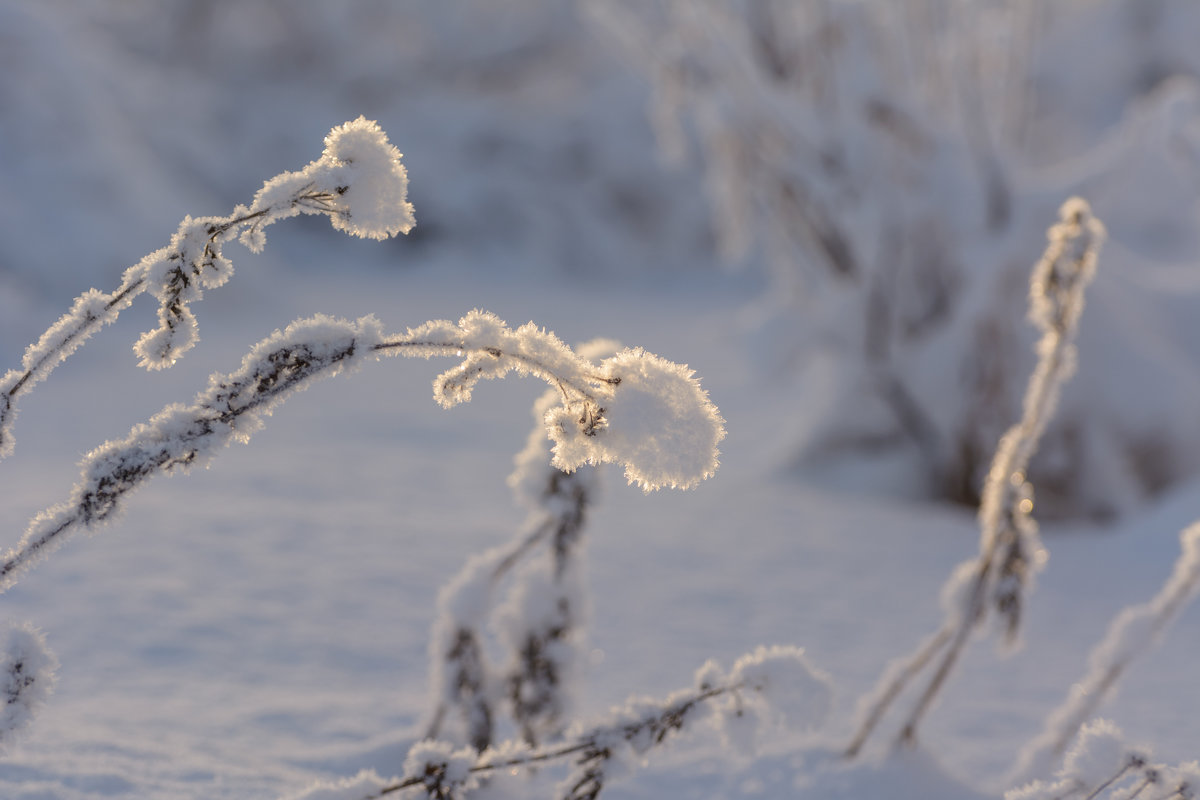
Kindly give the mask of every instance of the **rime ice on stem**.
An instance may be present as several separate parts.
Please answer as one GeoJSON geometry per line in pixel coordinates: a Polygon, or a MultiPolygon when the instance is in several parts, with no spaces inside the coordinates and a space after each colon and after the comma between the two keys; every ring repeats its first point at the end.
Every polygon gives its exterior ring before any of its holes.
{"type": "Polygon", "coordinates": [[[1025,597],[1046,557],[1032,516],[1033,494],[1025,475],[1040,438],[1057,405],[1061,389],[1076,367],[1074,338],[1083,306],[1083,293],[1093,274],[1105,231],[1084,200],[1072,197],[1060,209],[1060,221],[1048,230],[1049,245],[1033,270],[1030,286],[1030,319],[1043,333],[1036,347],[1039,359],[1026,390],[1021,420],[1004,434],[999,443],[983,489],[979,515],[981,534],[979,557],[958,566],[942,589],[943,623],[914,653],[891,664],[875,688],[861,701],[856,732],[846,750],[846,756],[855,757],[888,708],[908,683],[928,667],[933,671],[901,729],[899,742],[914,743],[919,723],[950,674],[971,633],[983,623],[990,608],[1003,620],[1009,644],[1016,639],[1025,597]]]}
{"type": "Polygon", "coordinates": [[[168,367],[199,340],[191,303],[202,298],[203,290],[223,285],[232,275],[232,265],[222,252],[224,244],[236,238],[256,253],[265,245],[265,228],[277,221],[302,214],[326,214],[335,228],[359,237],[381,239],[410,230],[414,223],[412,206],[406,201],[407,175],[399,153],[376,123],[361,118],[334,128],[326,138],[322,156],[299,171],[283,173],[267,181],[249,206],[238,206],[228,217],[185,217],[168,246],[149,254],[124,272],[120,287],[108,294],[92,289],[77,297],[71,309],[26,350],[21,367],[0,377],[0,458],[12,453],[12,430],[17,398],[41,381],[103,325],[110,323],[141,294],[148,291],[159,301],[158,326],[141,337],[134,348],[141,365],[153,370],[168,367]]]}
{"type": "Polygon", "coordinates": [[[238,372],[211,375],[208,387],[189,405],[172,403],[145,423],[135,426],[124,439],[109,441],[87,455],[82,464],[82,476],[67,501],[36,516],[19,544],[0,559],[0,591],[7,590],[32,563],[56,549],[66,536],[81,528],[92,528],[108,520],[117,511],[124,496],[161,471],[169,473],[207,462],[221,447],[234,440],[246,441],[276,406],[315,377],[332,374],[372,353],[370,347],[380,340],[379,323],[371,316],[352,323],[323,316],[298,322],[258,343],[246,356],[238,372]]]}

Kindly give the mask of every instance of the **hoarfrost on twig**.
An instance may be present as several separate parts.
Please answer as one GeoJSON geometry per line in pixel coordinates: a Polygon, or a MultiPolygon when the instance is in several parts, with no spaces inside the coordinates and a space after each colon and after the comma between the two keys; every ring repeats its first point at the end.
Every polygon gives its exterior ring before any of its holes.
{"type": "Polygon", "coordinates": [[[265,245],[265,228],[277,221],[303,214],[327,214],[335,228],[356,236],[379,239],[410,230],[414,224],[413,208],[407,201],[407,174],[399,153],[378,125],[361,117],[333,129],[326,138],[323,155],[299,171],[283,173],[267,181],[248,207],[239,205],[228,217],[184,217],[168,246],[155,251],[125,271],[120,287],[108,294],[92,288],[78,297],[69,311],[26,350],[21,366],[0,377],[0,458],[10,454],[13,447],[12,427],[16,411],[16,399],[42,381],[101,327],[114,321],[140,294],[149,291],[159,300],[158,326],[141,337],[134,348],[141,365],[153,370],[169,367],[198,341],[198,328],[189,304],[202,298],[204,289],[222,286],[232,276],[232,263],[223,255],[223,245],[236,238],[256,253],[265,245]]]}

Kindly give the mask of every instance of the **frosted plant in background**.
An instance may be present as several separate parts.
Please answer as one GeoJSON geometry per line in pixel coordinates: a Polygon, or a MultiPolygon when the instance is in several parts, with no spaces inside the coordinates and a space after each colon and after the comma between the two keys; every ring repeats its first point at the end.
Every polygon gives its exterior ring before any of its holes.
{"type": "Polygon", "coordinates": [[[1200,795],[1200,764],[1194,761],[1174,766],[1154,764],[1148,751],[1127,745],[1120,730],[1107,720],[1097,720],[1082,727],[1077,745],[1067,754],[1062,765],[1053,779],[1033,782],[1005,793],[1004,800],[1064,800],[1068,798],[1081,798],[1113,800],[1191,800],[1200,795]]]}
{"type": "MultiPolygon", "coordinates": [[[[938,409],[925,401],[906,363],[952,321],[974,265],[962,251],[967,236],[999,237],[1011,224],[1013,200],[1001,142],[1011,139],[1024,104],[1021,56],[1033,31],[1031,3],[990,13],[953,1],[910,4],[843,2],[810,3],[677,0],[663,4],[596,2],[586,6],[598,25],[649,78],[653,97],[650,113],[663,150],[673,162],[692,157],[705,175],[713,221],[723,256],[736,263],[764,263],[770,276],[772,312],[782,320],[766,337],[777,358],[794,367],[799,351],[830,347],[856,382],[846,388],[842,411],[853,417],[864,404],[864,393],[878,406],[900,444],[914,449],[930,491],[944,495],[952,484],[955,449],[938,409]]],[[[860,414],[845,427],[875,428],[860,414]]]]}
{"type": "Polygon", "coordinates": [[[158,327],[144,334],[134,346],[141,365],[153,370],[169,367],[198,341],[198,329],[189,304],[202,298],[204,290],[222,286],[233,274],[232,264],[223,254],[223,245],[236,238],[256,254],[265,246],[265,229],[276,221],[304,214],[327,214],[335,228],[363,238],[382,239],[413,228],[413,208],[407,201],[407,175],[399,153],[376,123],[360,118],[333,129],[326,138],[323,155],[300,171],[283,173],[265,182],[249,206],[238,206],[228,217],[185,217],[168,246],[150,254],[125,271],[119,288],[108,294],[92,289],[78,296],[71,309],[26,350],[21,368],[11,370],[0,379],[0,457],[11,454],[13,446],[12,431],[17,399],[50,374],[102,326],[111,323],[139,295],[149,290],[159,302],[158,327]]]}
{"type": "Polygon", "coordinates": [[[717,243],[728,261],[765,272],[771,287],[758,306],[759,331],[753,350],[769,374],[790,373],[808,413],[794,424],[792,458],[810,480],[859,491],[947,499],[977,507],[996,441],[1019,412],[1025,377],[1033,365],[1019,318],[1024,266],[1036,258],[1036,237],[1062,196],[1087,195],[1123,240],[1105,288],[1115,299],[1097,309],[1091,335],[1105,342],[1084,356],[1100,365],[1117,350],[1142,363],[1162,413],[1146,413],[1117,375],[1101,369],[1069,396],[1071,413],[1054,421],[1045,436],[1044,457],[1032,466],[1043,516],[1110,516],[1122,513],[1200,468],[1200,428],[1189,411],[1198,404],[1195,349],[1156,309],[1194,291],[1121,278],[1195,260],[1200,252],[1193,229],[1200,198],[1190,143],[1197,118],[1195,101],[1194,61],[1157,48],[1170,36],[1142,37],[1144,22],[1187,30],[1196,12],[1184,3],[1088,3],[1069,0],[994,2],[851,0],[799,3],[782,0],[670,0],[660,3],[596,1],[585,6],[598,31],[648,81],[649,115],[666,159],[704,177],[717,243]],[[1082,134],[1061,141],[1042,126],[1087,102],[1111,102],[1106,119],[1072,119],[1082,134]],[[1122,41],[1155,67],[1139,73],[1119,58],[1106,65],[1094,51],[1096,41],[1122,41]],[[1169,75],[1175,69],[1189,76],[1137,91],[1114,83],[1169,75]],[[1190,247],[1157,263],[1139,253],[1164,253],[1167,230],[1190,247]]]}
{"type": "Polygon", "coordinates": [[[508,548],[497,548],[471,557],[461,571],[440,590],[437,602],[437,614],[430,637],[430,699],[434,706],[424,738],[466,742],[480,752],[493,742],[496,702],[493,671],[488,662],[482,633],[493,602],[492,589],[498,566],[508,554],[508,548]],[[461,736],[454,733],[455,721],[462,730],[461,736]]]}
{"type": "Polygon", "coordinates": [[[1030,320],[1043,332],[1037,348],[1039,360],[1027,388],[1022,418],[1000,440],[984,490],[979,515],[981,533],[979,557],[958,566],[942,589],[943,625],[910,655],[891,664],[875,688],[860,701],[859,722],[845,753],[856,756],[878,723],[909,682],[930,666],[932,673],[903,726],[899,741],[914,743],[918,725],[952,671],[972,632],[981,626],[992,609],[1004,623],[1007,641],[1012,644],[1017,636],[1024,599],[1046,558],[1032,514],[1034,493],[1026,477],[1031,458],[1056,407],[1062,386],[1075,369],[1075,335],[1083,308],[1083,293],[1094,274],[1104,229],[1081,198],[1071,198],[1060,208],[1060,221],[1049,229],[1047,249],[1033,270],[1030,285],[1030,320]]]}
{"type": "MultiPolygon", "coordinates": [[[[1112,693],[1132,661],[1152,648],[1200,589],[1200,522],[1181,532],[1181,552],[1169,577],[1156,596],[1146,603],[1126,608],[1115,617],[1103,640],[1099,642],[1090,655],[1088,672],[1080,681],[1072,685],[1066,700],[1047,717],[1044,730],[1023,749],[1014,770],[1014,782],[1047,773],[1049,765],[1061,755],[1084,723],[1112,693]]],[[[1200,792],[1200,784],[1195,784],[1196,791],[1200,792]]]]}

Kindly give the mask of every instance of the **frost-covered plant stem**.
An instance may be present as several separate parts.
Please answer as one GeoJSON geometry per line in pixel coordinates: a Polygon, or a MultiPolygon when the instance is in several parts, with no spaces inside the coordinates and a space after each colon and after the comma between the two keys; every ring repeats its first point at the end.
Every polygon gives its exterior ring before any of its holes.
{"type": "Polygon", "coordinates": [[[232,265],[221,252],[225,243],[238,239],[256,253],[265,245],[264,229],[277,221],[302,214],[325,214],[335,227],[357,236],[379,239],[410,230],[414,223],[411,205],[406,201],[407,175],[399,154],[376,123],[360,118],[334,129],[326,138],[323,156],[299,171],[283,173],[265,182],[249,206],[239,205],[228,217],[184,217],[168,246],[155,251],[125,271],[120,287],[108,294],[92,289],[77,297],[70,310],[25,351],[22,366],[0,377],[0,458],[9,455],[13,449],[12,426],[16,412],[16,400],[48,376],[101,327],[112,322],[142,293],[150,291],[159,299],[158,328],[143,335],[135,346],[141,365],[154,370],[170,366],[198,340],[195,319],[188,305],[202,297],[203,290],[223,285],[233,273],[232,265]]]}
{"type": "Polygon", "coordinates": [[[1046,556],[1032,516],[1033,496],[1025,472],[1056,406],[1063,386],[1076,367],[1074,338],[1083,306],[1083,293],[1092,276],[1105,231],[1083,199],[1073,198],[1062,205],[1059,222],[1048,230],[1049,245],[1031,274],[1030,318],[1043,332],[1037,347],[1039,358],[1026,391],[1021,420],[1002,436],[983,488],[979,517],[981,535],[979,557],[957,567],[943,588],[944,619],[941,627],[912,654],[888,669],[879,685],[864,699],[857,729],[844,754],[855,757],[891,704],[910,681],[933,663],[937,663],[902,727],[897,743],[915,743],[918,726],[953,670],[972,632],[984,622],[990,607],[1005,621],[1006,637],[1010,645],[1017,637],[1024,600],[1046,556]]]}
{"type": "Polygon", "coordinates": [[[1105,720],[1095,720],[1082,726],[1077,742],[1062,760],[1062,764],[1052,777],[1033,781],[1005,793],[1004,800],[1097,800],[1102,797],[1111,800],[1133,800],[1144,797],[1150,800],[1193,800],[1200,791],[1200,763],[1194,761],[1173,765],[1153,763],[1149,751],[1128,747],[1119,728],[1105,720]]]}
{"type": "Polygon", "coordinates": [[[1181,533],[1181,551],[1170,576],[1155,596],[1148,602],[1126,608],[1114,618],[1105,636],[1095,647],[1089,657],[1089,670],[1083,678],[1072,686],[1065,701],[1046,718],[1043,731],[1023,749],[1013,770],[1014,780],[1028,778],[1046,770],[1050,763],[1061,756],[1077,733],[1109,696],[1134,659],[1151,648],[1200,590],[1200,523],[1195,523],[1181,533]]]}
{"type": "Polygon", "coordinates": [[[120,441],[107,442],[83,459],[83,476],[67,502],[43,512],[32,521],[20,543],[0,560],[0,592],[9,589],[23,570],[58,546],[68,533],[104,522],[116,511],[123,497],[155,474],[187,468],[210,459],[220,447],[235,439],[245,441],[279,403],[317,377],[332,375],[367,358],[396,354],[415,357],[457,355],[465,361],[434,380],[435,398],[446,407],[467,401],[477,380],[500,377],[511,370],[543,378],[560,392],[563,403],[545,414],[546,431],[556,443],[554,464],[568,470],[589,463],[612,462],[625,464],[628,477],[648,490],[665,486],[690,486],[710,475],[717,462],[716,444],[725,433],[719,413],[687,369],[642,351],[624,351],[596,366],[575,354],[553,335],[529,323],[514,331],[493,315],[475,310],[457,323],[435,320],[399,336],[384,336],[376,318],[367,316],[354,323],[322,316],[296,322],[255,345],[235,373],[213,375],[191,405],[171,404],[120,441]]]}
{"type": "Polygon", "coordinates": [[[584,590],[584,580],[580,554],[583,528],[593,476],[580,470],[570,474],[560,473],[551,476],[547,500],[559,502],[560,506],[543,527],[549,540],[549,558],[530,565],[511,595],[505,636],[511,652],[504,683],[507,700],[524,741],[532,747],[561,735],[572,700],[569,689],[577,662],[584,590]]]}
{"type": "MultiPolygon", "coordinates": [[[[576,656],[583,577],[579,561],[584,521],[598,481],[594,470],[586,466],[569,474],[553,467],[542,418],[558,401],[557,391],[551,389],[533,406],[537,423],[508,480],[518,498],[535,512],[530,524],[514,541],[471,558],[438,595],[438,613],[431,636],[431,696],[436,704],[426,731],[426,739],[449,739],[442,729],[452,711],[462,720],[466,740],[480,752],[490,745],[498,711],[507,707],[526,744],[533,746],[560,735],[570,699],[568,690],[576,656]],[[483,641],[488,614],[496,610],[492,620],[509,652],[503,676],[487,660],[483,641]],[[523,561],[533,560],[517,573],[507,601],[497,609],[496,595],[499,585],[523,561]]],[[[580,354],[590,358],[611,354],[612,348],[602,351],[593,343],[580,347],[580,354]]]]}

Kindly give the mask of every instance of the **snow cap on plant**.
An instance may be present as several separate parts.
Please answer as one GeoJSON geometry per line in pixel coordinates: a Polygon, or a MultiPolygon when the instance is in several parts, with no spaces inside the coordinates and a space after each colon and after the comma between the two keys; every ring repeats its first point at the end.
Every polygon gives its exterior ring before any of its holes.
{"type": "MultiPolygon", "coordinates": [[[[361,117],[333,129],[327,136],[322,156],[299,171],[283,173],[268,181],[256,195],[249,211],[254,214],[265,210],[267,222],[301,213],[328,213],[334,228],[356,236],[374,239],[385,239],[398,233],[407,233],[415,224],[413,208],[407,201],[408,174],[400,159],[402,155],[388,140],[385,133],[376,122],[361,117]]],[[[253,249],[257,239],[246,243],[253,249]]],[[[251,230],[261,230],[262,226],[255,224],[251,230]]]]}
{"type": "Polygon", "coordinates": [[[360,237],[381,240],[410,230],[415,223],[412,205],[407,202],[407,172],[400,160],[402,153],[388,141],[386,134],[377,123],[361,117],[331,130],[325,141],[325,151],[317,164],[323,165],[338,189],[345,188],[330,204],[341,212],[330,216],[334,228],[360,237]]]}
{"type": "Polygon", "coordinates": [[[554,443],[554,465],[569,471],[584,464],[623,463],[627,479],[648,491],[666,487],[687,489],[712,475],[718,467],[718,444],[725,436],[724,421],[689,368],[639,349],[626,349],[600,363],[599,375],[607,381],[598,418],[576,413],[570,406],[553,409],[546,415],[547,428],[554,443]]]}

